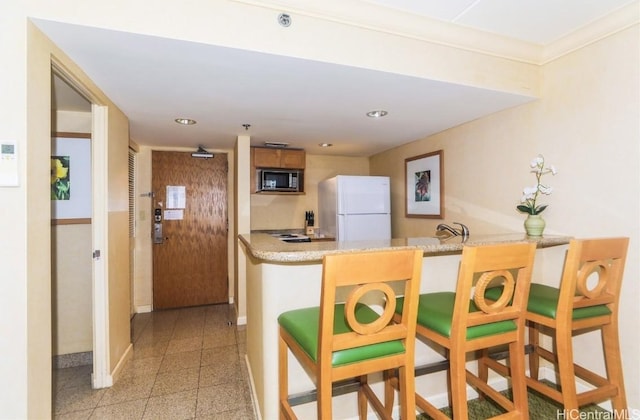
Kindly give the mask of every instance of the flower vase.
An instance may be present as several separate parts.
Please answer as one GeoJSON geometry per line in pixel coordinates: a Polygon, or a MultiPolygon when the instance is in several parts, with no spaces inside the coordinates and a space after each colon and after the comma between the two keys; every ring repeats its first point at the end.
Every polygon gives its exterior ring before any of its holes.
{"type": "Polygon", "coordinates": [[[544,229],[546,224],[544,219],[539,215],[531,215],[530,213],[524,223],[525,230],[528,236],[533,237],[538,237],[542,236],[544,229]]]}

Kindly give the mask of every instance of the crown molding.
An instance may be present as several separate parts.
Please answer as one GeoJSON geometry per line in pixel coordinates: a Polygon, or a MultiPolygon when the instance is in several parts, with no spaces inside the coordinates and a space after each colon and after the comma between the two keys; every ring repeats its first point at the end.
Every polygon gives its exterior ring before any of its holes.
{"type": "Polygon", "coordinates": [[[320,2],[313,0],[273,0],[269,1],[249,0],[230,0],[239,3],[319,19],[341,24],[449,47],[529,64],[542,65],[638,23],[640,14],[640,1],[633,2],[600,19],[595,21],[548,45],[541,45],[518,40],[483,31],[406,12],[389,8],[363,0],[324,0],[320,2]]]}
{"type": "Polygon", "coordinates": [[[545,47],[544,54],[540,63],[542,65],[553,61],[563,56],[585,47],[598,41],[634,26],[640,24],[640,1],[636,1],[620,8],[606,16],[580,28],[575,31],[545,47]]]}

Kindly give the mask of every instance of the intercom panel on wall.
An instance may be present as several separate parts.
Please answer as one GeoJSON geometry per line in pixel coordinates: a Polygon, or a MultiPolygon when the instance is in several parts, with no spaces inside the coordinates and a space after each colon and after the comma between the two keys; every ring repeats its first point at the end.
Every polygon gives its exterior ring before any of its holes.
{"type": "Polygon", "coordinates": [[[18,167],[18,154],[16,142],[11,140],[0,140],[0,187],[14,187],[19,186],[18,167]]]}

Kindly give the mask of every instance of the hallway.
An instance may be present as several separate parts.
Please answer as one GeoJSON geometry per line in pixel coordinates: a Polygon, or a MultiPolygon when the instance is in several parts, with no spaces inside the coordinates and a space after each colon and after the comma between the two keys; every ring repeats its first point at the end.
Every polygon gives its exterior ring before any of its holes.
{"type": "Polygon", "coordinates": [[[94,390],[90,387],[91,365],[53,370],[54,419],[205,419],[228,420],[255,420],[245,362],[246,345],[244,328],[229,324],[234,320],[233,306],[224,304],[136,314],[132,321],[133,358],[126,365],[119,380],[111,388],[94,390]]]}

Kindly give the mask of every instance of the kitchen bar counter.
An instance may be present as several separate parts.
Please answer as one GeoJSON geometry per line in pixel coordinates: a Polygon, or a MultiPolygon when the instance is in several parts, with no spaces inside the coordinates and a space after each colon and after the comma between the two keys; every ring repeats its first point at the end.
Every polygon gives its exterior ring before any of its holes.
{"type": "MultiPolygon", "coordinates": [[[[569,236],[547,236],[535,239],[528,238],[523,234],[471,235],[465,242],[461,237],[440,238],[436,237],[401,238],[382,241],[286,243],[266,233],[253,233],[238,235],[246,258],[247,356],[247,362],[257,409],[262,419],[278,419],[278,316],[283,312],[294,309],[319,305],[322,271],[322,256],[329,254],[391,249],[420,248],[424,253],[420,291],[424,293],[439,291],[454,291],[463,244],[476,245],[528,241],[535,241],[538,245],[534,275],[535,281],[558,281],[569,236]]],[[[289,354],[289,385],[291,394],[307,392],[315,387],[293,356],[289,354]]],[[[446,394],[442,384],[447,384],[444,371],[416,379],[416,384],[426,396],[441,396],[446,394]]],[[[357,397],[353,394],[334,397],[334,412],[338,418],[357,418],[357,397]]],[[[416,366],[439,362],[443,358],[420,342],[416,343],[416,366]]],[[[295,407],[299,418],[315,418],[315,402],[295,407]]],[[[371,382],[376,393],[381,389],[382,383],[374,378],[371,382]]]]}
{"type": "Polygon", "coordinates": [[[539,238],[530,238],[522,234],[471,235],[464,243],[461,236],[444,238],[434,237],[398,238],[389,240],[340,242],[330,241],[320,241],[308,243],[286,243],[265,233],[253,233],[238,236],[251,256],[264,262],[277,263],[320,262],[325,254],[380,250],[388,249],[419,248],[423,250],[426,256],[461,252],[463,245],[479,245],[526,241],[538,242],[538,248],[543,248],[565,244],[568,244],[570,238],[566,236],[546,236],[539,238]]]}

